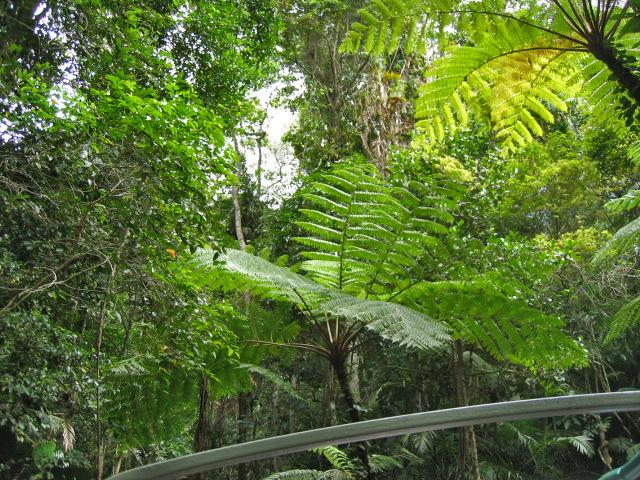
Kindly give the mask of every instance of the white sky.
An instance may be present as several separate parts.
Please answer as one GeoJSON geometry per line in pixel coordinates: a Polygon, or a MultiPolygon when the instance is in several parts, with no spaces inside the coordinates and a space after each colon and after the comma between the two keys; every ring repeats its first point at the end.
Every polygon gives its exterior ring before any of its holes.
{"type": "MultiPolygon", "coordinates": [[[[295,178],[297,174],[298,162],[294,157],[290,148],[282,143],[282,137],[296,121],[296,114],[281,106],[273,106],[270,101],[276,94],[278,90],[285,85],[281,83],[275,83],[256,92],[255,96],[259,99],[261,105],[267,112],[267,117],[264,123],[264,129],[267,135],[268,145],[262,149],[262,192],[265,199],[273,201],[276,205],[281,203],[282,199],[292,194],[296,188],[295,178]]],[[[248,172],[255,178],[258,160],[257,149],[251,149],[245,148],[248,172]]],[[[302,88],[302,81],[296,84],[298,90],[302,88]]]]}

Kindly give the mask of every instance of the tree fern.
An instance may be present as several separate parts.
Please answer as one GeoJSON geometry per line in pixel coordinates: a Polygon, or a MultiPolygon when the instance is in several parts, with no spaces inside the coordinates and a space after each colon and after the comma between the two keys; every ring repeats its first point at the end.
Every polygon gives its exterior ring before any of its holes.
{"type": "MultiPolygon", "coordinates": [[[[429,69],[416,104],[417,126],[423,129],[432,142],[442,141],[447,134],[467,123],[471,112],[479,119],[488,119],[505,152],[532,141],[534,137],[543,135],[542,121],[550,123],[554,120],[554,110],[566,111],[565,97],[573,96],[581,87],[595,110],[605,117],[613,111],[626,113],[631,120],[640,103],[640,79],[637,75],[638,37],[635,26],[634,14],[628,12],[628,4],[621,8],[615,0],[600,2],[596,5],[578,4],[572,0],[552,0],[553,9],[542,10],[536,6],[520,11],[506,10],[503,2],[487,0],[463,4],[445,0],[425,0],[418,2],[403,0],[372,0],[368,6],[360,10],[361,21],[354,24],[342,47],[344,51],[355,52],[359,50],[379,55],[404,47],[406,53],[413,51],[416,43],[415,32],[421,29],[443,30],[443,23],[470,16],[479,24],[471,33],[472,45],[461,46],[433,63],[429,69]]],[[[423,38],[418,43],[427,43],[423,38]]]]}

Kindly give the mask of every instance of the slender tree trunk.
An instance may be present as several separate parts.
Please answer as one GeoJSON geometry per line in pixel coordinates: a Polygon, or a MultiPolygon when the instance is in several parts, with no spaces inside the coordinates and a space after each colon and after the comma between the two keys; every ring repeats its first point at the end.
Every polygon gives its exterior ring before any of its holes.
{"type": "Polygon", "coordinates": [[[262,192],[262,143],[263,139],[262,132],[260,132],[256,140],[257,145],[258,157],[258,161],[256,173],[257,179],[257,189],[256,196],[259,202],[261,198],[262,192]]]}
{"type": "MultiPolygon", "coordinates": [[[[238,442],[241,443],[247,442],[249,439],[248,431],[249,433],[248,425],[251,409],[251,394],[244,392],[238,395],[237,403],[238,413],[237,420],[238,442]]],[[[246,480],[248,475],[248,464],[243,463],[238,465],[238,480],[246,480]]]]}
{"type": "MultiPolygon", "coordinates": [[[[199,394],[199,399],[198,412],[195,426],[194,437],[194,442],[193,446],[194,452],[201,452],[213,448],[213,422],[210,416],[212,410],[209,386],[209,380],[207,376],[203,374],[200,381],[199,394]]],[[[208,474],[204,473],[200,473],[192,476],[192,480],[206,480],[208,474]]]]}
{"type": "MultiPolygon", "coordinates": [[[[459,430],[458,475],[458,480],[463,480],[465,477],[467,458],[468,455],[471,462],[471,478],[474,480],[481,480],[479,471],[479,467],[475,434],[473,427],[464,427],[459,430]]],[[[462,340],[454,340],[453,369],[454,378],[456,393],[456,406],[461,407],[468,405],[468,401],[465,388],[464,365],[464,345],[462,340]]]]}
{"type": "MultiPolygon", "coordinates": [[[[332,361],[332,366],[334,370],[346,405],[348,410],[349,416],[352,422],[357,422],[361,421],[360,411],[357,407],[351,388],[351,384],[347,372],[346,361],[343,357],[332,361]]],[[[368,454],[366,444],[363,443],[356,446],[358,456],[362,462],[366,472],[366,478],[371,480],[372,476],[368,460],[368,454]]]]}
{"type": "MultiPolygon", "coordinates": [[[[251,407],[251,393],[241,392],[237,398],[237,430],[239,444],[248,441],[248,424],[251,407]]],[[[246,250],[246,243],[243,230],[242,221],[242,213],[237,185],[232,186],[232,198],[234,210],[234,219],[236,236],[239,244],[240,250],[246,250]]],[[[234,134],[233,139],[237,156],[236,175],[239,182],[242,173],[241,164],[242,154],[239,149],[237,138],[234,134]]],[[[238,464],[237,470],[238,480],[246,480],[248,472],[247,464],[238,464]]],[[[245,305],[249,304],[251,300],[249,292],[245,292],[243,296],[245,305]]]]}
{"type": "Polygon", "coordinates": [[[113,262],[110,262],[111,270],[105,286],[104,294],[98,319],[98,326],[95,345],[95,364],[96,386],[96,453],[97,459],[96,466],[97,470],[96,475],[97,480],[102,480],[104,471],[104,458],[105,450],[102,438],[101,407],[101,348],[106,316],[107,308],[113,282],[117,272],[117,265],[121,256],[123,249],[129,234],[129,230],[125,230],[124,237],[115,255],[113,262]]]}
{"type": "MultiPolygon", "coordinates": [[[[293,406],[293,402],[289,402],[288,413],[288,432],[293,433],[296,427],[295,424],[295,411],[293,406]]],[[[295,370],[291,377],[291,385],[294,390],[296,390],[298,386],[297,384],[298,376],[295,370]]]]}

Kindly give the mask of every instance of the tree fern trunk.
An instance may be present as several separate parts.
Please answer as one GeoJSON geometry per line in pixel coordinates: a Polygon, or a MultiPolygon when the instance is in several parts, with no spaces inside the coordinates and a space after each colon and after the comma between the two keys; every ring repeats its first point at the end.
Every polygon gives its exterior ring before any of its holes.
{"type": "MultiPolygon", "coordinates": [[[[459,430],[459,438],[458,479],[463,480],[465,477],[467,458],[468,455],[471,462],[471,478],[474,480],[481,480],[479,469],[476,439],[473,427],[464,427],[459,430]]],[[[453,356],[453,370],[456,393],[456,407],[468,406],[468,402],[464,383],[465,379],[464,372],[464,346],[462,340],[455,340],[453,344],[454,349],[453,356]]]]}
{"type": "Polygon", "coordinates": [[[621,87],[635,100],[636,104],[640,105],[640,79],[634,73],[618,56],[614,50],[601,39],[597,39],[590,43],[589,48],[591,52],[596,58],[604,63],[613,74],[621,87]]]}
{"type": "MultiPolygon", "coordinates": [[[[248,425],[250,409],[251,397],[249,393],[243,393],[239,393],[237,402],[238,408],[237,426],[238,432],[238,443],[243,443],[248,441],[248,425]]],[[[238,480],[247,480],[248,472],[247,464],[238,464],[238,480]]]]}
{"type": "MultiPolygon", "coordinates": [[[[197,418],[195,426],[193,447],[195,452],[201,452],[213,448],[213,423],[210,417],[211,409],[211,402],[209,388],[209,381],[207,376],[203,375],[200,382],[199,393],[199,401],[197,418]]],[[[207,476],[205,472],[193,476],[193,480],[206,480],[207,476]]]]}
{"type": "MultiPolygon", "coordinates": [[[[356,405],[347,372],[346,361],[343,357],[330,362],[336,374],[343,398],[347,407],[350,418],[352,422],[357,422],[361,421],[360,412],[356,405]]],[[[362,462],[366,472],[366,479],[372,479],[368,458],[367,448],[364,443],[356,446],[358,456],[361,461],[362,462]]]]}

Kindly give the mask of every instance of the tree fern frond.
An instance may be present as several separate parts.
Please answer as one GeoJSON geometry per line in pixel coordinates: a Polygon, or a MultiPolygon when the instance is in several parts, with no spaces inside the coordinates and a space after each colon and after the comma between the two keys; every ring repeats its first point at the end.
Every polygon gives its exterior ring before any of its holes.
{"type": "Polygon", "coordinates": [[[323,472],[315,470],[289,470],[289,471],[274,473],[264,478],[263,480],[319,480],[319,479],[323,472]]]}
{"type": "Polygon", "coordinates": [[[447,328],[442,322],[438,322],[428,316],[402,305],[372,300],[364,301],[345,295],[340,295],[324,302],[322,309],[334,315],[360,321],[370,330],[395,343],[406,346],[423,349],[433,349],[441,346],[450,339],[447,328]]]}
{"type": "Polygon", "coordinates": [[[573,85],[569,81],[567,56],[574,51],[566,41],[550,38],[538,29],[508,21],[500,21],[496,33],[475,46],[455,48],[451,56],[443,58],[434,64],[416,102],[417,127],[425,127],[431,142],[441,141],[443,134],[439,133],[441,123],[451,132],[466,125],[469,109],[464,104],[470,101],[484,105],[482,109],[474,108],[478,112],[490,110],[493,129],[506,151],[525,144],[542,135],[540,120],[551,123],[555,120],[550,107],[563,111],[567,108],[562,96],[573,92],[573,85]],[[435,130],[429,129],[435,125],[435,130]]]}
{"type": "Polygon", "coordinates": [[[326,446],[312,449],[313,452],[323,456],[334,468],[350,476],[354,472],[356,468],[355,464],[351,461],[346,453],[342,450],[334,446],[326,446]]]}
{"type": "Polygon", "coordinates": [[[542,367],[555,368],[565,368],[585,362],[585,351],[581,346],[562,331],[563,323],[557,318],[548,316],[519,300],[508,298],[487,281],[480,279],[466,282],[457,281],[422,283],[402,294],[400,300],[409,301],[426,314],[449,324],[455,335],[478,344],[498,360],[505,360],[534,369],[542,367]]]}
{"type": "Polygon", "coordinates": [[[196,253],[192,261],[193,266],[203,274],[203,281],[207,281],[212,286],[237,289],[242,288],[249,289],[270,299],[282,300],[296,305],[303,311],[331,315],[353,322],[361,323],[383,337],[395,342],[420,348],[434,348],[440,346],[449,339],[446,327],[423,314],[401,305],[388,302],[367,300],[349,295],[339,290],[319,284],[307,277],[293,272],[288,268],[277,266],[262,258],[239,250],[228,250],[211,263],[211,255],[206,249],[196,253]]]}
{"type": "Polygon", "coordinates": [[[323,176],[315,185],[316,190],[309,199],[318,209],[306,208],[300,211],[307,219],[298,223],[307,236],[296,238],[300,244],[315,249],[302,251],[302,255],[310,260],[302,263],[302,268],[307,271],[312,279],[328,286],[366,297],[385,294],[392,295],[395,289],[403,288],[403,280],[408,280],[420,270],[420,260],[430,248],[434,254],[441,246],[436,237],[448,234],[448,225],[454,220],[451,211],[460,195],[459,187],[447,184],[441,186],[414,182],[402,187],[385,185],[377,171],[358,167],[340,167],[323,176]],[[341,209],[334,209],[326,196],[337,188],[346,195],[341,198],[341,209]]]}
{"type": "Polygon", "coordinates": [[[640,324],[640,296],[630,301],[620,308],[612,318],[608,333],[605,339],[605,343],[609,343],[625,334],[626,332],[640,324]]]}
{"type": "Polygon", "coordinates": [[[623,196],[622,197],[611,200],[605,204],[605,208],[611,212],[618,213],[628,211],[638,207],[640,204],[640,190],[632,189],[623,196]]]}
{"type": "Polygon", "coordinates": [[[592,261],[593,265],[600,265],[613,259],[637,246],[640,235],[640,217],[639,217],[618,230],[607,244],[597,252],[592,261]]]}

